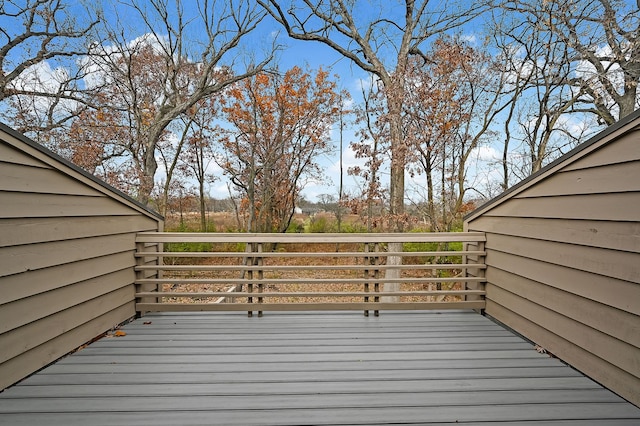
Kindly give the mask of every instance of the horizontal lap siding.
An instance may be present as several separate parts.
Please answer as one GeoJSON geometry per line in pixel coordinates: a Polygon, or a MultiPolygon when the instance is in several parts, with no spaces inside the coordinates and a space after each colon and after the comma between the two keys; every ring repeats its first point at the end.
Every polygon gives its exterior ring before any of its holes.
{"type": "Polygon", "coordinates": [[[565,243],[536,239],[497,234],[492,234],[487,237],[487,247],[493,249],[519,256],[532,258],[538,261],[574,269],[634,283],[640,282],[640,271],[634,262],[640,258],[638,253],[573,244],[569,242],[565,243]]]}
{"type": "Polygon", "coordinates": [[[639,290],[636,284],[586,272],[550,263],[543,263],[531,258],[512,255],[495,250],[488,249],[487,270],[487,276],[491,276],[495,268],[509,272],[513,276],[526,278],[540,283],[546,286],[559,289],[574,295],[589,299],[605,305],[640,316],[640,308],[637,302],[639,294],[639,290]],[[538,270],[544,268],[543,274],[538,270]]]}
{"type": "Polygon", "coordinates": [[[486,232],[496,234],[516,235],[526,238],[533,238],[564,243],[570,241],[574,244],[583,245],[589,247],[598,247],[637,253],[640,252],[640,222],[624,222],[546,218],[518,217],[509,217],[507,221],[502,217],[495,217],[483,216],[474,221],[473,225],[482,228],[486,232]]]}
{"type": "Polygon", "coordinates": [[[41,293],[33,296],[11,302],[4,305],[0,317],[0,332],[6,332],[37,320],[44,319],[53,314],[109,293],[125,286],[133,289],[132,283],[136,277],[131,269],[111,273],[57,289],[52,292],[41,293]]]}
{"type": "Polygon", "coordinates": [[[37,319],[22,326],[11,330],[0,335],[0,345],[4,348],[0,362],[6,361],[51,340],[58,336],[60,327],[67,330],[82,326],[87,318],[91,318],[105,314],[113,309],[113,306],[124,306],[133,300],[133,290],[130,285],[116,290],[105,293],[63,310],[57,310],[53,313],[41,319],[37,319]]]}
{"type": "Polygon", "coordinates": [[[487,275],[490,291],[494,292],[507,291],[531,302],[547,308],[556,312],[562,312],[565,316],[617,339],[640,348],[640,324],[635,322],[637,315],[620,309],[612,309],[601,301],[583,297],[555,287],[502,270],[497,267],[492,267],[487,275]],[[620,324],[628,324],[628,327],[620,327],[620,324]],[[508,283],[507,289],[502,285],[508,283]]]}
{"type": "Polygon", "coordinates": [[[491,289],[493,293],[492,301],[503,306],[518,306],[517,313],[527,318],[537,325],[553,332],[564,339],[598,357],[607,360],[633,376],[640,377],[640,358],[636,357],[638,347],[611,336],[570,317],[571,313],[562,308],[558,311],[547,307],[547,303],[543,299],[541,304],[535,303],[531,299],[525,298],[497,286],[493,287],[490,283],[487,287],[491,289]]]}
{"type": "Polygon", "coordinates": [[[34,243],[50,242],[58,241],[61,234],[70,239],[75,239],[100,236],[104,235],[131,234],[148,227],[148,219],[139,215],[121,216],[103,216],[67,217],[62,222],[58,217],[39,218],[35,220],[31,218],[7,218],[0,221],[0,234],[2,238],[0,242],[0,247],[34,243]]]}
{"type": "Polygon", "coordinates": [[[83,260],[72,264],[63,264],[48,268],[35,270],[24,273],[12,275],[8,277],[0,278],[3,290],[0,294],[0,305],[6,303],[42,293],[54,291],[77,283],[86,282],[90,280],[123,269],[135,267],[135,260],[129,251],[124,252],[110,255],[108,259],[100,257],[83,260]]]}
{"type": "Polygon", "coordinates": [[[487,310],[492,312],[491,316],[511,328],[520,332],[532,341],[539,342],[544,342],[544,347],[550,352],[558,356],[573,367],[635,404],[639,405],[638,392],[640,385],[640,379],[595,355],[581,347],[570,342],[546,328],[540,326],[514,311],[510,310],[504,306],[491,300],[487,300],[487,310]]]}
{"type": "Polygon", "coordinates": [[[119,235],[99,236],[88,238],[37,243],[0,248],[0,276],[6,276],[64,264],[69,264],[92,258],[104,257],[127,249],[133,251],[135,234],[121,234],[119,235]]]}
{"type": "Polygon", "coordinates": [[[131,211],[124,206],[109,198],[97,194],[91,197],[87,196],[56,194],[39,194],[35,196],[31,193],[13,192],[5,191],[0,193],[4,203],[0,207],[0,216],[6,218],[20,218],[24,217],[25,212],[29,212],[29,217],[40,218],[60,217],[101,216],[105,215],[116,216],[123,216],[131,214],[131,211]]]}
{"type": "Polygon", "coordinates": [[[577,220],[602,220],[632,222],[637,222],[640,218],[640,209],[631,208],[638,205],[637,193],[628,192],[624,193],[600,194],[588,195],[584,194],[578,195],[512,199],[486,213],[486,216],[547,218],[577,220]]]}
{"type": "Polygon", "coordinates": [[[467,220],[466,230],[486,232],[487,313],[534,341],[578,369],[638,405],[640,399],[640,133],[634,129],[615,141],[600,141],[601,149],[596,146],[587,154],[566,164],[544,178],[538,178],[477,216],[467,220]]]}
{"type": "Polygon", "coordinates": [[[130,317],[132,311],[136,308],[133,300],[117,307],[103,315],[98,316],[94,314],[87,316],[81,325],[59,334],[54,338],[5,362],[0,365],[1,380],[5,387],[20,380],[96,337],[115,325],[130,317]]]}
{"type": "Polygon", "coordinates": [[[10,385],[118,324],[135,315],[134,297],[135,233],[142,231],[157,231],[161,225],[159,219],[132,207],[130,202],[122,200],[86,177],[62,164],[58,170],[56,160],[0,131],[0,173],[0,390],[10,385]]]}

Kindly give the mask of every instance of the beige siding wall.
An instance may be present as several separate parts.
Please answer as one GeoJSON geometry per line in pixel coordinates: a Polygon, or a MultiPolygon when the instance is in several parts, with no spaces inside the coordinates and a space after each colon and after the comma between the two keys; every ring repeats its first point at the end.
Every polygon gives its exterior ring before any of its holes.
{"type": "Polygon", "coordinates": [[[592,146],[590,152],[562,162],[546,178],[544,173],[503,200],[481,210],[467,220],[466,227],[469,231],[486,231],[487,303],[486,313],[519,332],[584,373],[640,406],[640,133],[635,127],[592,146]]]}
{"type": "Polygon", "coordinates": [[[135,232],[159,230],[162,224],[159,219],[83,175],[14,137],[0,130],[0,389],[5,388],[134,315],[135,245],[135,232]]]}

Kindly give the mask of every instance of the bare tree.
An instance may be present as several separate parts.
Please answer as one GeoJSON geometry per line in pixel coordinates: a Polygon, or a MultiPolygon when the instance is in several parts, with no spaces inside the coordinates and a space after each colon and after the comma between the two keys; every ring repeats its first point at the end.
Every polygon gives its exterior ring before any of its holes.
{"type": "Polygon", "coordinates": [[[285,232],[289,226],[295,211],[295,203],[308,179],[322,179],[322,172],[316,160],[332,150],[328,130],[338,120],[342,104],[338,101],[347,94],[338,92],[336,84],[328,73],[320,69],[312,75],[296,66],[282,75],[262,73],[235,86],[230,92],[223,111],[227,119],[233,126],[232,134],[222,145],[224,156],[219,164],[245,200],[244,210],[249,218],[249,230],[255,232],[285,232]]]}
{"type": "Polygon", "coordinates": [[[461,219],[467,192],[470,188],[467,173],[471,156],[492,133],[491,127],[497,117],[510,103],[509,98],[504,96],[505,74],[495,67],[494,60],[483,47],[473,47],[461,38],[444,36],[436,40],[428,54],[427,61],[410,61],[411,78],[407,81],[411,86],[405,107],[404,118],[408,143],[411,147],[409,171],[426,176],[426,216],[430,219],[432,231],[451,231],[454,221],[461,219]]]}
{"type": "Polygon", "coordinates": [[[273,45],[260,62],[237,63],[240,56],[237,48],[244,37],[253,31],[266,13],[247,0],[199,2],[196,16],[188,15],[180,1],[173,3],[168,0],[152,0],[148,2],[133,0],[123,4],[128,15],[141,22],[147,32],[144,36],[132,41],[127,38],[127,20],[121,17],[115,26],[105,26],[109,43],[94,46],[88,59],[90,67],[101,84],[108,82],[114,95],[104,107],[120,111],[125,118],[125,125],[131,129],[131,144],[129,151],[139,165],[139,187],[136,198],[147,204],[154,185],[154,176],[157,169],[156,152],[157,144],[165,136],[169,125],[201,100],[220,92],[230,85],[261,71],[272,58],[274,50],[273,45]],[[189,39],[196,31],[201,37],[189,44],[189,39]]]}
{"type": "Polygon", "coordinates": [[[85,69],[76,66],[76,60],[87,53],[88,37],[101,20],[86,8],[60,0],[38,0],[16,1],[8,0],[0,3],[0,98],[8,107],[3,113],[4,118],[21,132],[40,132],[58,128],[65,125],[78,111],[76,104],[81,98],[82,86],[81,82],[85,75],[85,69]]]}
{"type": "Polygon", "coordinates": [[[165,171],[165,178],[161,185],[160,192],[157,197],[156,208],[163,216],[167,215],[171,193],[175,185],[183,185],[183,182],[175,182],[182,177],[188,177],[189,174],[182,165],[180,160],[191,131],[194,121],[192,117],[180,117],[182,118],[171,127],[174,134],[178,136],[176,141],[164,137],[157,145],[157,149],[161,163],[165,171]]]}
{"type": "Polygon", "coordinates": [[[363,167],[353,166],[348,169],[348,174],[363,178],[364,184],[360,194],[351,197],[348,203],[354,211],[358,212],[366,217],[367,232],[372,232],[374,227],[380,228],[384,212],[379,209],[374,209],[387,195],[380,178],[381,168],[385,160],[388,160],[388,136],[389,132],[388,123],[385,119],[385,111],[381,104],[384,95],[376,86],[372,78],[371,84],[363,84],[361,88],[363,101],[362,106],[355,109],[356,119],[354,123],[360,127],[356,134],[361,139],[350,144],[356,158],[365,160],[363,167]]]}
{"type": "Polygon", "coordinates": [[[18,82],[28,69],[50,60],[77,57],[86,54],[86,37],[99,20],[88,15],[86,22],[78,23],[75,17],[80,8],[76,7],[76,11],[71,11],[69,5],[60,0],[29,0],[25,2],[19,2],[8,0],[0,4],[0,100],[17,95],[57,96],[57,93],[43,92],[18,82]]]}
{"type": "MultiPolygon", "coordinates": [[[[620,0],[553,0],[541,2],[532,2],[525,0],[507,0],[502,3],[505,9],[525,17],[531,33],[546,33],[555,46],[559,45],[567,52],[561,60],[569,67],[571,72],[561,74],[566,85],[572,87],[575,93],[580,95],[567,111],[572,112],[589,112],[597,115],[603,123],[609,125],[634,111],[639,106],[638,85],[640,81],[640,7],[632,2],[620,0]]],[[[549,44],[542,44],[548,49],[558,49],[549,44]]]]}
{"type": "Polygon", "coordinates": [[[215,182],[217,178],[210,173],[209,167],[215,160],[214,144],[221,136],[222,131],[216,123],[219,113],[220,103],[216,96],[211,96],[195,105],[188,113],[189,117],[186,123],[193,123],[194,129],[189,135],[183,157],[181,161],[185,172],[196,179],[198,186],[201,231],[206,232],[208,228],[207,217],[206,195],[205,190],[206,184],[215,182]]]}
{"type": "MultiPolygon", "coordinates": [[[[509,76],[509,91],[512,101],[506,118],[502,162],[504,189],[508,186],[510,176],[522,179],[535,172],[561,153],[567,147],[571,147],[583,140],[587,133],[575,126],[570,130],[566,127],[572,117],[582,122],[590,122],[592,116],[597,116],[602,122],[611,123],[623,108],[616,105],[612,98],[636,99],[636,88],[621,95],[607,95],[606,90],[621,90],[621,66],[614,63],[612,57],[602,54],[610,49],[605,45],[628,46],[628,42],[621,36],[604,37],[599,25],[616,22],[612,15],[605,19],[596,10],[609,2],[593,1],[549,2],[535,3],[506,0],[503,5],[510,13],[494,13],[492,33],[496,47],[501,50],[502,71],[509,76]],[[605,102],[597,101],[595,94],[600,100],[609,99],[605,102]],[[511,141],[519,143],[515,148],[511,141]]],[[[624,24],[630,26],[629,15],[625,15],[624,24]]],[[[627,57],[632,60],[633,55],[629,49],[627,57]]]]}
{"type": "Polygon", "coordinates": [[[320,42],[328,46],[350,60],[361,69],[376,76],[384,87],[386,95],[386,105],[389,115],[389,135],[391,143],[390,211],[395,223],[394,231],[402,231],[404,226],[404,177],[407,147],[403,140],[402,125],[402,106],[404,101],[405,77],[409,56],[420,55],[423,45],[430,37],[453,29],[475,18],[485,7],[484,2],[460,5],[448,4],[442,9],[431,8],[428,0],[417,1],[411,0],[404,1],[402,10],[389,11],[387,1],[376,5],[366,4],[367,13],[358,13],[357,2],[338,0],[314,1],[310,0],[294,1],[287,7],[275,0],[258,0],[274,19],[281,24],[289,36],[295,39],[320,42]],[[358,22],[359,16],[371,16],[372,10],[377,10],[376,16],[365,22],[358,22]],[[391,12],[396,13],[398,21],[391,17],[391,12]]]}

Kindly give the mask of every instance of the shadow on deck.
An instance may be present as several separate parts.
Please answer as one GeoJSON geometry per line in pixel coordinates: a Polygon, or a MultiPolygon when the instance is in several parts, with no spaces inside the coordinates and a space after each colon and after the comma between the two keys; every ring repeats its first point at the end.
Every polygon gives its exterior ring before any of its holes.
{"type": "Polygon", "coordinates": [[[268,313],[262,318],[247,318],[246,313],[153,313],[122,328],[128,335],[102,339],[52,365],[0,394],[0,425],[229,425],[418,424],[506,422],[501,424],[536,422],[552,424],[640,424],[640,410],[556,359],[537,352],[532,345],[487,318],[470,311],[382,313],[380,317],[363,317],[361,313],[268,313]]]}

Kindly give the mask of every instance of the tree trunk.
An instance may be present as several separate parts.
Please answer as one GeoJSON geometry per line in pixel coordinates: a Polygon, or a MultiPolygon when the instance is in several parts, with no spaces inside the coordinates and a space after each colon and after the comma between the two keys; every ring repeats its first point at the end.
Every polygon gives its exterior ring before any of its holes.
{"type": "Polygon", "coordinates": [[[633,83],[626,83],[632,85],[636,90],[625,90],[624,96],[621,96],[618,104],[620,109],[618,120],[619,120],[634,112],[635,110],[637,96],[636,92],[638,84],[635,80],[633,83]]]}
{"type": "Polygon", "coordinates": [[[155,156],[155,148],[156,144],[155,142],[151,144],[147,144],[147,150],[145,154],[144,161],[143,173],[140,179],[140,186],[138,194],[138,201],[143,204],[149,206],[151,195],[155,184],[154,179],[157,168],[157,162],[155,156]]]}
{"type": "Polygon", "coordinates": [[[203,179],[199,181],[199,186],[200,208],[200,212],[201,232],[207,232],[206,207],[204,189],[204,181],[203,179]]]}
{"type": "MultiPolygon", "coordinates": [[[[396,84],[386,86],[388,110],[390,119],[391,158],[390,183],[390,211],[392,232],[404,232],[404,174],[406,151],[403,140],[402,125],[402,89],[392,86],[404,86],[396,81],[396,84]]],[[[383,292],[392,292],[400,290],[401,284],[397,282],[384,282],[383,292]]],[[[402,256],[388,256],[387,261],[387,266],[402,265],[402,256]]],[[[385,273],[385,278],[396,279],[400,278],[400,269],[390,268],[385,273]]],[[[389,252],[403,252],[402,243],[389,243],[388,248],[389,252]]],[[[400,298],[396,296],[382,297],[382,302],[399,302],[400,298]]]]}
{"type": "MultiPolygon", "coordinates": [[[[404,232],[404,220],[403,216],[405,211],[404,200],[405,181],[404,177],[406,158],[406,148],[404,144],[402,128],[402,100],[397,98],[403,95],[394,93],[387,98],[390,121],[391,158],[390,181],[390,208],[392,232],[404,232]]],[[[394,92],[393,88],[389,88],[394,92]]]]}
{"type": "Polygon", "coordinates": [[[169,190],[170,182],[168,176],[163,187],[162,201],[161,212],[162,216],[167,217],[169,198],[169,190]]]}

